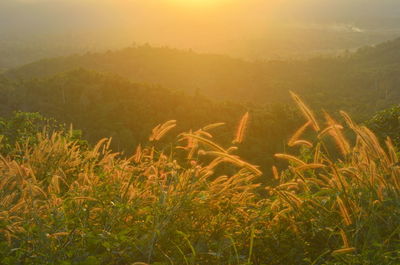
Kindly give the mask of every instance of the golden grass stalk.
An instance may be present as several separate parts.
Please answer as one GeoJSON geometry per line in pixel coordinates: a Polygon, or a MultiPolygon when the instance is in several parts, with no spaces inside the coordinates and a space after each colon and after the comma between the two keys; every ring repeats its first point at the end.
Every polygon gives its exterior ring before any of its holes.
{"type": "Polygon", "coordinates": [[[226,153],[226,150],[220,146],[214,143],[214,142],[200,136],[193,134],[184,133],[180,135],[183,136],[181,137],[192,139],[198,140],[198,141],[211,147],[216,150],[221,152],[226,153]]]}
{"type": "Polygon", "coordinates": [[[389,154],[390,160],[392,167],[398,163],[399,162],[398,157],[396,152],[396,148],[395,148],[393,143],[391,139],[388,136],[385,142],[389,154]]]}
{"type": "Polygon", "coordinates": [[[142,148],[141,144],[139,144],[136,149],[136,151],[133,157],[132,158],[133,161],[137,163],[139,163],[142,157],[142,148]]]}
{"type": "Polygon", "coordinates": [[[352,221],[350,217],[349,213],[343,201],[342,200],[338,195],[337,198],[337,203],[339,207],[340,212],[346,226],[348,226],[352,224],[352,221]]]}
{"type": "Polygon", "coordinates": [[[287,190],[294,189],[298,190],[298,183],[296,182],[289,182],[282,184],[276,187],[276,189],[283,190],[287,190]]]}
{"type": "Polygon", "coordinates": [[[206,126],[202,128],[202,130],[207,131],[211,130],[218,127],[225,125],[225,123],[213,123],[215,124],[211,124],[206,126]]]}
{"type": "Polygon", "coordinates": [[[350,246],[349,241],[345,232],[343,229],[340,229],[340,233],[343,243],[344,248],[350,248],[350,246]]]}
{"type": "Polygon", "coordinates": [[[319,143],[315,146],[314,150],[313,161],[315,163],[321,163],[321,155],[322,157],[321,148],[321,143],[319,143]]]}
{"type": "Polygon", "coordinates": [[[286,160],[291,161],[297,164],[304,166],[306,165],[306,163],[298,158],[294,156],[286,154],[275,154],[276,159],[277,158],[286,160]]]}
{"type": "Polygon", "coordinates": [[[343,129],[343,126],[342,126],[338,124],[335,124],[331,125],[322,130],[318,135],[318,138],[322,138],[324,135],[329,134],[330,134],[330,132],[336,128],[339,129],[343,129]]]}
{"type": "Polygon", "coordinates": [[[298,141],[301,136],[305,131],[311,124],[310,120],[309,122],[308,120],[304,125],[297,130],[289,140],[288,143],[288,145],[292,147],[292,146],[296,145],[296,141],[298,141]]]}
{"type": "Polygon", "coordinates": [[[340,111],[340,113],[345,120],[347,124],[352,130],[356,130],[357,127],[351,118],[346,112],[342,111],[340,111]]]}
{"type": "Polygon", "coordinates": [[[332,252],[332,255],[341,255],[351,253],[356,251],[357,250],[353,247],[349,247],[351,248],[344,248],[336,250],[332,252]]]}
{"type": "Polygon", "coordinates": [[[303,202],[303,200],[299,198],[299,197],[292,193],[287,191],[282,191],[276,190],[277,194],[291,206],[295,209],[298,209],[301,205],[303,202]]]}
{"type": "Polygon", "coordinates": [[[262,174],[262,173],[257,167],[246,162],[242,160],[235,156],[228,154],[224,152],[210,151],[209,151],[205,153],[214,156],[221,157],[240,167],[244,167],[251,171],[252,172],[257,176],[263,175],[262,174]]]}
{"type": "Polygon", "coordinates": [[[164,123],[165,124],[160,124],[157,126],[152,130],[152,134],[149,139],[151,141],[156,141],[160,140],[163,136],[173,128],[176,127],[176,120],[171,120],[164,123]]]}
{"type": "Polygon", "coordinates": [[[312,164],[308,164],[300,166],[295,168],[296,171],[301,171],[299,172],[311,169],[316,169],[328,167],[326,165],[317,163],[310,163],[312,164]]]}
{"type": "Polygon", "coordinates": [[[249,112],[246,112],[242,118],[238,126],[237,131],[235,137],[234,141],[233,139],[233,144],[239,143],[239,144],[243,142],[243,141],[249,118],[249,112]]]}
{"type": "Polygon", "coordinates": [[[325,113],[325,118],[329,127],[328,128],[328,132],[334,140],[343,156],[347,156],[350,152],[350,145],[347,140],[344,136],[342,132],[343,127],[334,120],[329,114],[325,113]]]}
{"type": "Polygon", "coordinates": [[[312,112],[305,104],[300,98],[300,97],[291,91],[290,90],[290,94],[291,96],[294,100],[305,117],[311,124],[314,130],[318,132],[319,130],[320,132],[320,128],[316,119],[315,118],[314,114],[312,112]]]}
{"type": "Polygon", "coordinates": [[[275,179],[278,180],[280,179],[280,176],[278,170],[276,166],[273,166],[272,168],[272,172],[275,179]]]}
{"type": "Polygon", "coordinates": [[[207,131],[201,130],[199,130],[194,133],[197,135],[202,136],[210,138],[213,138],[213,136],[209,133],[207,131]]]}
{"type": "Polygon", "coordinates": [[[312,148],[313,146],[314,145],[310,142],[306,140],[297,140],[291,143],[291,147],[297,146],[301,145],[299,146],[305,146],[309,148],[312,148]]]}
{"type": "Polygon", "coordinates": [[[57,232],[59,233],[48,234],[47,237],[51,238],[55,238],[63,236],[67,236],[71,233],[67,232],[57,232]]]}
{"type": "Polygon", "coordinates": [[[77,196],[79,197],[75,197],[72,199],[79,201],[99,201],[95,198],[83,196],[77,196]]]}

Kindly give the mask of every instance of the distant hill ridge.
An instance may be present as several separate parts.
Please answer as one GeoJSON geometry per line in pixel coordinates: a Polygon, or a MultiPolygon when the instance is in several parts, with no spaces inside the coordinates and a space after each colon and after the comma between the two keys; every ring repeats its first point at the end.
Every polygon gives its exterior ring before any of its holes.
{"type": "Polygon", "coordinates": [[[199,93],[214,99],[256,103],[256,104],[288,102],[288,91],[292,90],[301,94],[314,108],[343,109],[349,111],[356,117],[367,118],[376,111],[397,103],[400,99],[400,93],[397,89],[400,85],[400,38],[372,47],[365,47],[356,52],[339,57],[323,58],[316,58],[305,61],[287,61],[251,62],[220,55],[205,54],[168,48],[159,48],[148,46],[133,47],[104,53],[90,53],[42,60],[5,72],[6,77],[14,79],[28,79],[40,77],[45,77],[79,68],[91,69],[101,72],[117,74],[137,83],[157,84],[166,87],[187,92],[191,94],[199,93]]]}
{"type": "MultiPolygon", "coordinates": [[[[263,70],[267,66],[260,63],[255,63],[220,55],[202,54],[170,48],[157,48],[149,46],[142,46],[104,53],[90,53],[42,60],[14,69],[7,71],[6,75],[11,78],[24,79],[39,77],[45,77],[79,68],[91,69],[101,72],[115,73],[127,78],[133,82],[159,84],[165,87],[174,88],[189,92],[199,91],[209,96],[228,99],[240,99],[244,93],[250,93],[249,86],[255,85],[255,80],[262,80],[265,72],[270,72],[277,67],[263,70]]],[[[271,90],[272,86],[264,84],[268,87],[267,91],[271,90]]],[[[254,99],[248,94],[248,99],[254,99]]]]}

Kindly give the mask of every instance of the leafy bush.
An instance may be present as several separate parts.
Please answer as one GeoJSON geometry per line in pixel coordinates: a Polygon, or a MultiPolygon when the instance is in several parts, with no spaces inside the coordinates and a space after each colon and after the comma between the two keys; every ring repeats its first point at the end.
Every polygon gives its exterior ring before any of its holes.
{"type": "Polygon", "coordinates": [[[396,146],[400,146],[400,106],[398,105],[389,108],[381,111],[377,113],[370,119],[365,124],[374,131],[381,139],[385,139],[386,137],[390,137],[393,141],[396,146]]]}
{"type": "MultiPolygon", "coordinates": [[[[81,139],[81,132],[78,130],[67,130],[65,126],[53,119],[44,117],[38,113],[32,113],[19,111],[13,113],[12,117],[5,119],[0,119],[0,135],[2,140],[0,143],[0,152],[3,154],[7,154],[13,151],[16,144],[27,144],[29,145],[38,144],[38,140],[37,134],[41,133],[46,134],[51,134],[54,132],[59,132],[73,140],[76,139],[81,139]]],[[[87,143],[83,140],[79,141],[83,146],[87,143]]]]}

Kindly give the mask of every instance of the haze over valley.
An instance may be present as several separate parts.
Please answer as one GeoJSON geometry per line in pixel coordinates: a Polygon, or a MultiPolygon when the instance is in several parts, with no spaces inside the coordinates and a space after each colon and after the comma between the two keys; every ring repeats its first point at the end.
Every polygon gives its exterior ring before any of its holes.
{"type": "Polygon", "coordinates": [[[364,46],[377,44],[397,37],[400,32],[398,15],[400,11],[398,2],[389,0],[377,1],[356,0],[350,1],[283,0],[273,1],[254,0],[244,1],[234,0],[217,2],[213,4],[194,1],[166,0],[91,1],[41,0],[33,1],[3,0],[0,4],[0,32],[1,36],[0,55],[0,68],[8,68],[31,62],[43,58],[92,51],[101,51],[125,48],[134,45],[149,44],[155,46],[165,46],[182,49],[191,49],[200,52],[224,54],[252,60],[304,58],[320,55],[333,55],[364,46]]]}

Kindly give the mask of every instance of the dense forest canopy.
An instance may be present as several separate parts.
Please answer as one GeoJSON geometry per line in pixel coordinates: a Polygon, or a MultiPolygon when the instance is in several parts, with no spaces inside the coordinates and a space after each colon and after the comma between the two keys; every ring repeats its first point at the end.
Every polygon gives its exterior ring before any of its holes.
{"type": "Polygon", "coordinates": [[[51,117],[68,125],[71,124],[84,132],[84,137],[93,143],[105,137],[113,137],[112,145],[114,149],[131,154],[139,143],[146,143],[153,127],[165,121],[174,119],[178,121],[178,129],[183,131],[213,123],[226,122],[225,126],[220,129],[220,141],[226,143],[232,141],[234,136],[233,132],[243,114],[250,110],[251,120],[248,130],[248,135],[242,150],[242,154],[257,163],[270,167],[273,161],[272,155],[283,148],[288,137],[298,123],[293,109],[284,104],[262,105],[248,105],[231,102],[220,102],[211,100],[202,95],[188,95],[180,91],[173,91],[156,85],[135,84],[123,78],[114,75],[98,73],[82,69],[78,69],[48,78],[20,81],[10,80],[4,77],[0,83],[1,105],[0,112],[5,116],[10,116],[15,109],[27,112],[39,112],[47,117],[51,117]],[[272,141],[264,141],[265,137],[272,141]]]}
{"type": "Polygon", "coordinates": [[[375,112],[397,103],[400,95],[398,91],[400,72],[400,40],[396,39],[373,47],[363,48],[354,53],[350,53],[339,57],[318,58],[307,60],[255,62],[241,60],[219,55],[201,54],[191,51],[185,51],[168,48],[157,48],[149,46],[141,46],[103,53],[90,53],[43,60],[10,70],[4,73],[6,77],[14,79],[29,79],[39,77],[49,77],[55,74],[82,68],[120,75],[134,82],[160,85],[164,87],[183,91],[189,94],[199,93],[208,97],[220,100],[230,100],[242,102],[252,102],[257,104],[289,102],[288,91],[292,90],[302,94],[314,108],[325,108],[331,110],[343,109],[351,113],[359,120],[367,119],[375,112]]]}

